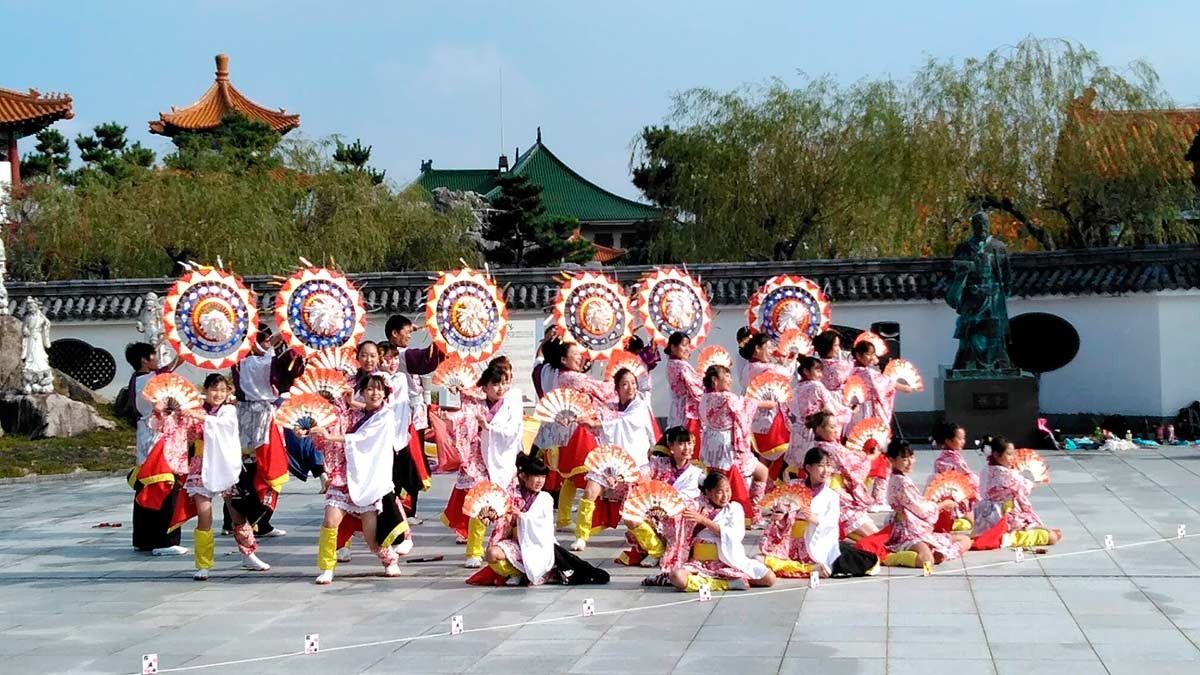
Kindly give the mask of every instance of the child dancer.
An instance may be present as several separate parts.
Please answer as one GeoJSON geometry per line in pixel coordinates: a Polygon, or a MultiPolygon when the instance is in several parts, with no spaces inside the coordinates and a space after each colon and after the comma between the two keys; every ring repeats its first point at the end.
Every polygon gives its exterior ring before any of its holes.
{"type": "Polygon", "coordinates": [[[241,477],[234,493],[225,505],[227,524],[231,516],[234,502],[261,537],[279,537],[288,534],[285,530],[272,526],[270,520],[278,504],[278,494],[289,478],[286,461],[286,446],[271,448],[273,419],[278,392],[275,386],[278,358],[274,350],[282,341],[281,336],[273,336],[267,325],[259,323],[251,352],[231,369],[233,392],[237,399],[236,406],[240,440],[244,454],[241,477]],[[271,472],[268,455],[281,451],[283,461],[278,475],[265,475],[271,472]]]}
{"type": "Polygon", "coordinates": [[[939,564],[944,561],[959,558],[971,545],[970,537],[962,534],[934,533],[934,527],[940,512],[953,510],[957,503],[948,499],[936,504],[928,500],[917,490],[909,475],[914,464],[914,453],[909,443],[902,439],[892,439],[886,452],[893,472],[888,482],[888,501],[894,513],[892,531],[885,548],[892,554],[909,551],[915,552],[916,556],[914,567],[939,564]]]}
{"type": "Polygon", "coordinates": [[[974,536],[979,537],[1003,520],[1008,525],[1002,546],[1023,547],[1057,544],[1062,539],[1062,530],[1047,528],[1035,512],[1029,499],[1034,483],[1025,477],[1015,468],[1016,452],[1013,444],[1002,437],[997,437],[992,440],[986,469],[981,481],[980,497],[974,509],[974,536]]]}
{"type": "Polygon", "coordinates": [[[409,419],[407,425],[402,419],[397,423],[406,429],[411,423],[411,432],[417,436],[420,453],[399,452],[395,455],[394,480],[407,498],[406,513],[411,524],[418,525],[423,521],[416,515],[419,492],[428,489],[429,470],[423,450],[424,431],[428,426],[428,407],[425,401],[421,376],[431,374],[447,356],[434,345],[422,348],[410,348],[409,346],[415,327],[409,319],[401,315],[392,315],[385,324],[385,335],[389,343],[398,349],[395,365],[396,372],[407,377],[406,387],[409,419]]]}
{"type": "MultiPolygon", "coordinates": [[[[966,475],[978,492],[979,486],[979,477],[968,465],[962,453],[966,445],[966,433],[964,428],[952,422],[944,422],[935,428],[933,438],[935,450],[940,447],[941,451],[934,462],[932,480],[937,474],[949,471],[957,471],[966,475]]],[[[939,520],[937,531],[970,532],[973,527],[973,509],[977,499],[972,499],[956,504],[955,508],[944,514],[939,520]]]]}
{"type": "MultiPolygon", "coordinates": [[[[642,468],[642,480],[657,480],[672,485],[686,501],[700,498],[700,482],[704,475],[703,470],[692,463],[695,447],[694,438],[689,430],[681,425],[667,428],[663,438],[670,456],[652,456],[642,468]]],[[[640,564],[644,569],[658,566],[668,544],[666,537],[673,537],[678,529],[678,522],[650,522],[645,520],[623,519],[627,531],[626,538],[632,547],[614,561],[623,565],[640,564]]]]}
{"type": "MultiPolygon", "coordinates": [[[[865,341],[853,346],[853,357],[856,365],[853,374],[861,378],[866,385],[866,399],[853,412],[848,428],[853,429],[853,425],[864,419],[873,417],[883,421],[891,429],[896,391],[911,392],[912,388],[885,375],[878,368],[879,359],[875,352],[874,344],[865,341]]],[[[886,511],[888,477],[890,472],[884,452],[885,448],[877,448],[872,456],[874,461],[869,475],[871,496],[874,511],[886,511]]]]}
{"type": "Polygon", "coordinates": [[[838,441],[838,425],[831,413],[820,411],[810,416],[806,422],[816,438],[815,447],[827,452],[832,474],[828,482],[829,486],[839,493],[839,515],[842,532],[854,539],[876,533],[878,529],[869,516],[870,498],[866,491],[866,480],[871,464],[865,455],[849,450],[838,441]]]}
{"type": "MultiPolygon", "coordinates": [[[[787,378],[790,383],[793,374],[788,366],[773,361],[776,344],[766,333],[752,332],[739,342],[739,354],[747,363],[743,386],[744,391],[757,376],[767,373],[773,373],[787,378]]],[[[761,408],[756,411],[751,424],[752,433],[756,435],[764,435],[770,432],[777,416],[783,413],[777,405],[775,409],[761,408]]],[[[755,447],[756,452],[768,464],[772,463],[786,452],[787,448],[780,437],[778,447],[755,447]]],[[[754,445],[759,446],[760,436],[754,445]]]]}
{"type": "Polygon", "coordinates": [[[699,419],[699,401],[704,392],[703,379],[689,361],[692,350],[691,338],[681,332],[675,332],[669,337],[665,352],[668,356],[667,377],[670,393],[670,406],[667,419],[668,427],[682,426],[688,428],[697,439],[701,430],[699,419]]]}
{"type": "MultiPolygon", "coordinates": [[[[134,371],[126,391],[130,404],[136,415],[136,467],[131,471],[130,482],[135,491],[132,519],[132,542],[135,549],[159,556],[188,554],[188,549],[180,545],[181,530],[170,526],[177,499],[184,498],[180,495],[187,470],[186,447],[182,458],[176,454],[165,457],[168,471],[173,475],[170,491],[160,500],[157,508],[151,508],[143,504],[149,496],[140,494],[147,487],[138,478],[160,435],[149,424],[153,410],[151,402],[141,395],[149,380],[156,374],[173,370],[176,364],[160,367],[157,352],[153,345],[144,342],[128,343],[124,357],[134,371]]],[[[147,473],[158,473],[157,469],[146,467],[147,473]]]]}
{"type": "Polygon", "coordinates": [[[849,378],[853,372],[855,365],[854,361],[843,357],[842,353],[840,336],[835,330],[827,330],[816,337],[813,341],[815,354],[822,360],[822,382],[830,392],[840,393],[845,380],[849,378]]]}
{"type": "MultiPolygon", "coordinates": [[[[831,413],[836,421],[843,429],[852,414],[852,409],[843,405],[841,398],[828,390],[822,381],[823,365],[820,359],[809,356],[800,357],[798,368],[800,382],[794,385],[789,407],[791,434],[785,460],[789,467],[799,467],[808,449],[813,446],[815,439],[811,429],[807,427],[806,421],[812,414],[822,411],[831,413]]],[[[840,428],[836,436],[841,437],[843,432],[840,428]]]]}
{"type": "Polygon", "coordinates": [[[737,471],[740,475],[732,480],[750,481],[748,496],[743,498],[738,495],[743,511],[750,509],[752,521],[755,525],[761,524],[761,517],[753,506],[764,494],[769,469],[757,459],[751,449],[751,419],[758,409],[778,409],[778,402],[755,400],[732,394],[732,376],[728,368],[716,364],[707,370],[704,379],[706,393],[701,397],[700,410],[702,429],[700,458],[707,468],[730,473],[737,471]]]}
{"type": "Polygon", "coordinates": [[[702,496],[682,513],[683,525],[681,535],[668,552],[663,562],[669,573],[670,584],[681,590],[694,592],[707,582],[713,591],[746,590],[751,586],[769,587],[775,583],[775,575],[765,564],[746,555],[743,545],[745,515],[740,504],[733,502],[728,478],[723,473],[713,472],[706,476],[701,486],[702,496]]]}

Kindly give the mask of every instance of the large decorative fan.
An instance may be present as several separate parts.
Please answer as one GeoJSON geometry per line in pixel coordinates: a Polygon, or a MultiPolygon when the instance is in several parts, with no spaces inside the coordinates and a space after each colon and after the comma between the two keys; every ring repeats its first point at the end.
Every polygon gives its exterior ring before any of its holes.
{"type": "Polygon", "coordinates": [[[470,388],[475,386],[479,377],[474,368],[457,355],[452,355],[440,364],[434,372],[432,378],[434,384],[443,387],[453,387],[470,388]]]}
{"type": "Polygon", "coordinates": [[[584,465],[589,472],[603,477],[602,483],[609,489],[614,489],[623,484],[636,482],[640,476],[639,467],[628,453],[618,445],[606,444],[595,448],[590,451],[585,460],[584,465]]]}
{"type": "Polygon", "coordinates": [[[758,508],[762,511],[773,511],[781,513],[794,513],[802,509],[807,509],[811,506],[812,492],[807,486],[797,483],[777,487],[770,491],[759,501],[758,508]]]}
{"type": "Polygon", "coordinates": [[[335,370],[348,377],[355,375],[360,367],[357,359],[355,349],[351,347],[334,347],[321,350],[311,357],[309,363],[311,367],[335,370]]]}
{"type": "Polygon", "coordinates": [[[275,420],[280,426],[295,430],[305,430],[320,427],[328,427],[336,423],[336,411],[332,404],[320,395],[307,393],[290,396],[278,409],[275,414],[275,420]]]}
{"type": "Polygon", "coordinates": [[[1019,471],[1028,473],[1035,482],[1044,483],[1049,483],[1050,479],[1048,466],[1043,458],[1035,450],[1024,448],[1016,450],[1016,457],[1015,468],[1019,471]]]}
{"type": "Polygon", "coordinates": [[[785,330],[777,341],[777,353],[785,358],[794,359],[812,354],[814,347],[812,340],[806,332],[800,328],[796,327],[785,330]]]}
{"type": "Polygon", "coordinates": [[[481,481],[470,489],[464,499],[462,513],[471,518],[484,519],[485,516],[494,517],[504,516],[508,511],[510,504],[510,495],[503,489],[490,481],[481,481]]]}
{"type": "Polygon", "coordinates": [[[366,331],[366,311],[359,291],[344,275],[331,269],[305,266],[283,281],[276,300],[275,315],[280,332],[290,346],[299,349],[307,358],[324,349],[357,345],[366,331]]]}
{"type": "Polygon", "coordinates": [[[853,344],[855,346],[865,342],[870,344],[874,347],[875,355],[881,359],[887,355],[889,350],[885,340],[876,333],[869,331],[864,331],[855,338],[853,344]]]}
{"type": "Polygon", "coordinates": [[[679,515],[687,507],[684,499],[673,486],[662,481],[650,480],[632,486],[622,506],[620,517],[633,520],[661,520],[679,515]]]}
{"type": "Polygon", "coordinates": [[[189,410],[201,408],[203,401],[201,395],[193,384],[181,376],[175,373],[160,373],[151,377],[144,388],[141,395],[152,404],[165,403],[168,409],[180,409],[189,410]]]}
{"type": "Polygon", "coordinates": [[[888,424],[877,418],[869,417],[859,421],[847,435],[846,448],[859,452],[868,452],[873,441],[874,447],[880,451],[886,451],[890,437],[890,429],[888,424]]]}
{"type": "Polygon", "coordinates": [[[818,285],[805,277],[793,275],[778,275],[767,280],[752,297],[747,311],[748,323],[752,328],[766,332],[773,339],[777,341],[788,328],[798,328],[813,338],[828,328],[831,322],[830,303],[818,285]]]}
{"type": "Polygon", "coordinates": [[[853,375],[843,383],[842,392],[843,401],[848,405],[855,403],[864,403],[867,399],[867,386],[864,380],[859,375],[853,375]]]}
{"type": "Polygon", "coordinates": [[[712,314],[707,295],[698,282],[685,272],[672,268],[665,268],[648,274],[640,281],[635,294],[636,309],[654,342],[660,346],[665,346],[671,334],[677,332],[687,334],[695,346],[704,341],[711,326],[712,314]]]}
{"type": "Polygon", "coordinates": [[[902,381],[915,390],[920,391],[924,389],[923,379],[914,364],[904,359],[898,358],[892,358],[883,371],[885,375],[896,381],[902,381]]]}
{"type": "Polygon", "coordinates": [[[426,318],[433,342],[448,354],[458,355],[464,362],[473,363],[486,360],[500,348],[507,334],[507,308],[499,290],[489,275],[465,267],[456,271],[442,273],[428,291],[426,318]]]}
{"type": "Polygon", "coordinates": [[[701,350],[697,360],[698,372],[702,375],[707,371],[710,366],[719,365],[732,369],[733,360],[729,352],[719,345],[710,345],[701,350]]]}
{"type": "Polygon", "coordinates": [[[627,369],[640,381],[649,375],[649,371],[641,358],[627,351],[616,351],[609,356],[604,377],[608,381],[612,381],[616,373],[622,369],[627,369]]]}
{"type": "Polygon", "coordinates": [[[952,470],[936,474],[931,480],[925,491],[925,497],[935,503],[949,499],[958,503],[964,503],[976,497],[977,492],[969,477],[960,471],[952,470]]]}
{"type": "Polygon", "coordinates": [[[578,343],[587,357],[594,360],[604,357],[616,349],[621,348],[632,334],[632,320],[628,297],[621,285],[602,273],[584,272],[568,276],[558,291],[552,318],[564,337],[564,341],[578,343]]]}
{"type": "Polygon", "coordinates": [[[587,395],[574,389],[559,388],[551,391],[541,398],[538,402],[533,413],[532,417],[542,423],[553,423],[570,424],[588,415],[591,410],[591,401],[587,395]]]}
{"type": "Polygon", "coordinates": [[[788,402],[791,397],[791,389],[789,379],[785,376],[772,372],[764,372],[752,379],[746,389],[746,396],[761,401],[769,400],[784,403],[788,402]]]}
{"type": "Polygon", "coordinates": [[[312,367],[306,369],[301,377],[294,382],[289,392],[291,396],[306,394],[314,394],[328,397],[335,400],[340,399],[351,391],[351,386],[346,376],[338,370],[328,368],[312,367]]]}
{"type": "Polygon", "coordinates": [[[257,327],[258,317],[254,295],[236,275],[211,267],[197,267],[176,281],[166,295],[163,310],[165,336],[171,348],[185,361],[201,368],[217,370],[234,365],[250,352],[252,335],[257,327]]]}

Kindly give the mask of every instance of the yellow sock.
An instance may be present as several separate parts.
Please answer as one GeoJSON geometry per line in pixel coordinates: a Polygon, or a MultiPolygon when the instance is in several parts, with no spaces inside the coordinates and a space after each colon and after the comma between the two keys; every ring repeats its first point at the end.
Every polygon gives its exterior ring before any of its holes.
{"type": "Polygon", "coordinates": [[[513,566],[506,558],[498,561],[489,563],[489,567],[497,574],[505,578],[510,578],[518,575],[521,572],[513,566]]]}
{"type": "Polygon", "coordinates": [[[631,532],[641,548],[646,551],[647,555],[656,558],[661,558],[665,552],[665,543],[648,522],[644,521],[631,531],[631,532]]]}
{"type": "Polygon", "coordinates": [[[319,534],[317,560],[318,568],[323,571],[331,571],[335,569],[337,562],[336,555],[338,528],[331,528],[321,527],[319,534]]]}
{"type": "Polygon", "coordinates": [[[774,572],[782,574],[801,574],[806,575],[812,572],[816,568],[812,565],[792,560],[766,556],[763,563],[774,572]]]}
{"type": "Polygon", "coordinates": [[[698,592],[703,585],[708,584],[712,592],[727,591],[729,588],[728,581],[721,579],[708,578],[697,574],[689,575],[685,592],[698,592]]]}
{"type": "Polygon", "coordinates": [[[951,532],[971,532],[973,528],[973,523],[970,519],[964,518],[955,518],[952,522],[951,532]]]}
{"type": "Polygon", "coordinates": [[[476,518],[470,518],[468,526],[468,533],[465,553],[467,558],[482,558],[484,547],[483,542],[487,527],[486,523],[476,518]]]}
{"type": "Polygon", "coordinates": [[[919,566],[918,561],[918,556],[916,551],[907,550],[888,554],[883,561],[884,566],[898,566],[915,568],[919,566]]]}
{"type": "Polygon", "coordinates": [[[571,519],[571,511],[577,489],[572,478],[565,478],[563,485],[560,487],[556,527],[564,527],[570,525],[571,519]]]}
{"type": "Polygon", "coordinates": [[[592,534],[592,528],[594,511],[596,506],[595,501],[584,498],[580,500],[577,514],[575,532],[576,538],[585,540],[589,539],[592,534]]]}
{"type": "Polygon", "coordinates": [[[214,564],[214,536],[212,530],[202,530],[196,529],[194,532],[194,556],[196,569],[211,569],[214,564]]]}
{"type": "Polygon", "coordinates": [[[1020,548],[1035,546],[1043,546],[1049,544],[1049,531],[1044,529],[1037,529],[1025,530],[1010,532],[1010,547],[1020,548]]]}

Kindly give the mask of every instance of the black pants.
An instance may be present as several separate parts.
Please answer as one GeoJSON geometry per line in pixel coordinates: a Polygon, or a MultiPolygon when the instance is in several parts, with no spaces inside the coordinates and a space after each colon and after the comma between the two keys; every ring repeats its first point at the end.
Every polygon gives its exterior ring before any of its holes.
{"type": "MultiPolygon", "coordinates": [[[[410,452],[406,448],[394,455],[392,475],[395,492],[398,496],[402,491],[408,495],[411,505],[405,510],[408,517],[415,517],[417,508],[418,496],[424,487],[420,472],[410,452]]],[[[421,461],[425,460],[423,452],[421,461]]],[[[426,473],[428,473],[428,467],[426,463],[426,473]]]]}
{"type": "Polygon", "coordinates": [[[270,521],[277,503],[277,498],[269,506],[260,500],[255,486],[256,464],[250,456],[243,460],[242,468],[238,481],[230,492],[230,498],[224,499],[222,531],[232,531],[232,523],[230,503],[255,528],[258,535],[264,535],[274,529],[270,521]]]}
{"type": "MultiPolygon", "coordinates": [[[[147,509],[134,501],[132,519],[132,543],[137,550],[145,551],[179,545],[181,540],[181,527],[168,532],[178,498],[188,498],[182,491],[183,477],[177,477],[171,492],[165,499],[161,508],[157,510],[147,509]]],[[[140,492],[144,487],[140,482],[135,484],[135,493],[140,492]]]]}

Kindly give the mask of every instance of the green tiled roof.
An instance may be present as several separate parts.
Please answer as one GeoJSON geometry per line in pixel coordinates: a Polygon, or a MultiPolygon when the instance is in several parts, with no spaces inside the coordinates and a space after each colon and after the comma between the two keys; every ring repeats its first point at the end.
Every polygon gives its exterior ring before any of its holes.
{"type": "MultiPolygon", "coordinates": [[[[544,145],[539,141],[517,159],[510,172],[527,177],[543,189],[542,198],[547,215],[574,218],[585,223],[626,222],[656,219],[661,215],[659,209],[613,194],[582,177],[563,162],[544,145]]],[[[439,187],[446,187],[452,190],[472,190],[492,199],[500,193],[494,179],[500,174],[497,170],[441,170],[425,167],[416,182],[429,190],[439,187]]]]}

